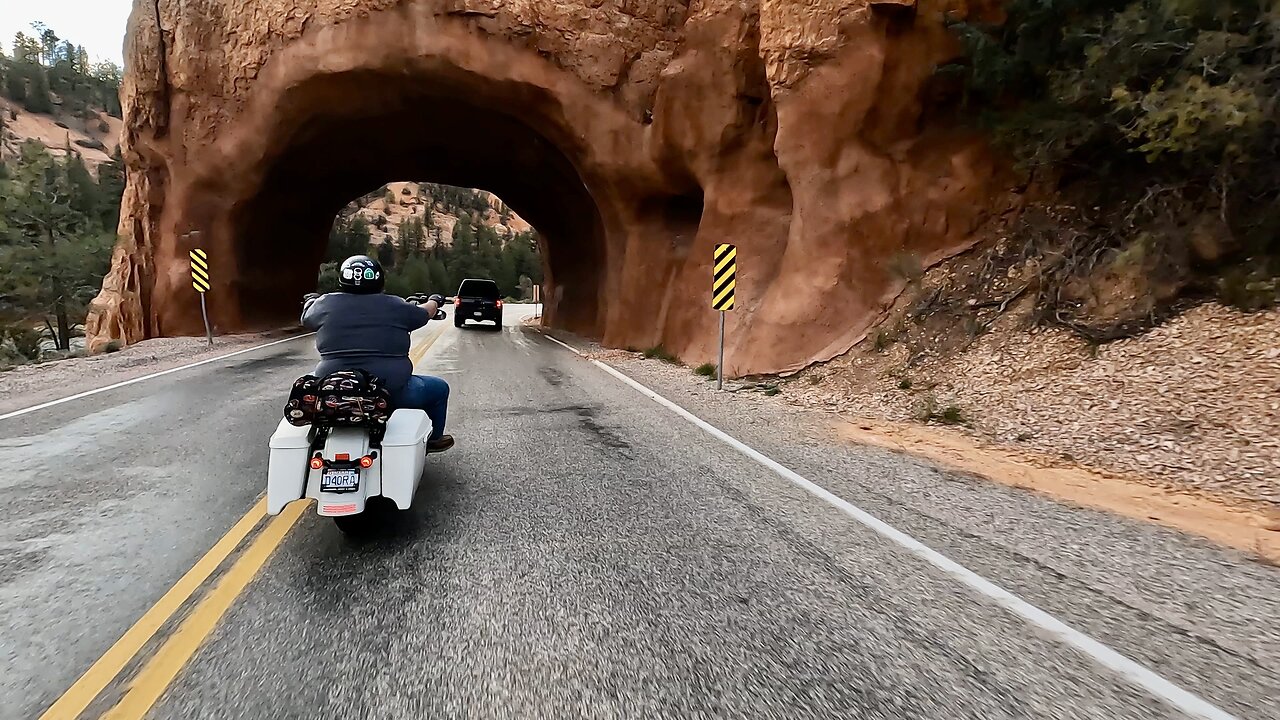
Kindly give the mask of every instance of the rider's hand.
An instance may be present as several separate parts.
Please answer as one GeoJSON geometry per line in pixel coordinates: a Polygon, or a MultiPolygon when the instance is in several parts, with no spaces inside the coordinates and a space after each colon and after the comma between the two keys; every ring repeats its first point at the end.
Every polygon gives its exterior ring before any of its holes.
{"type": "Polygon", "coordinates": [[[443,308],[446,304],[443,296],[439,294],[432,294],[427,300],[427,302],[435,302],[438,308],[443,308]]]}

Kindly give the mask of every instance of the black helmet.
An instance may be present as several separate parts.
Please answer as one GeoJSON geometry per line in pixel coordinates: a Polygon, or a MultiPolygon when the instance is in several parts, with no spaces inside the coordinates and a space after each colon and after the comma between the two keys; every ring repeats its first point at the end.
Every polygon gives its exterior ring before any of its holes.
{"type": "Polygon", "coordinates": [[[361,294],[374,294],[382,292],[385,284],[385,276],[379,261],[364,255],[358,255],[347,258],[340,266],[338,281],[339,290],[343,292],[361,294]]]}

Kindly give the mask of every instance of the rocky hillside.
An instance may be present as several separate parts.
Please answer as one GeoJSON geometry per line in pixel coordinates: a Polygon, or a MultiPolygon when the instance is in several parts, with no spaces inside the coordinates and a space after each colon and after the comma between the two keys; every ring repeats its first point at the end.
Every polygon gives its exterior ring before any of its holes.
{"type": "Polygon", "coordinates": [[[34,113],[26,110],[19,104],[5,98],[0,98],[0,161],[16,157],[22,144],[28,141],[40,142],[53,156],[62,157],[68,147],[81,156],[91,171],[96,173],[98,166],[109,161],[119,148],[123,121],[96,109],[89,117],[34,113]]]}
{"type": "Polygon", "coordinates": [[[34,23],[30,32],[17,32],[7,50],[0,46],[0,161],[16,157],[22,144],[28,141],[40,142],[54,157],[62,157],[70,150],[78,153],[92,173],[102,164],[109,161],[121,144],[123,109],[119,101],[122,69],[112,62],[93,62],[85,49],[40,23],[34,23]]]}
{"type": "Polygon", "coordinates": [[[345,213],[362,217],[369,226],[371,244],[378,245],[388,241],[396,245],[402,223],[415,220],[421,222],[427,235],[427,246],[437,241],[447,248],[452,244],[453,231],[460,215],[465,213],[474,225],[482,225],[495,230],[500,237],[509,238],[532,229],[529,224],[504,205],[498,197],[488,192],[427,183],[398,182],[389,184],[349,205],[345,213]]]}
{"type": "Polygon", "coordinates": [[[975,249],[911,279],[908,290],[862,342],[847,353],[782,381],[781,394],[791,401],[840,413],[873,433],[887,434],[906,444],[894,423],[945,425],[982,441],[1031,455],[1036,463],[1079,465],[1096,470],[1124,473],[1152,486],[1280,509],[1280,342],[1280,310],[1246,312],[1214,302],[1199,305],[1146,332],[1113,341],[1094,340],[1067,326],[1047,326],[1037,318],[1037,298],[1025,289],[1035,274],[1035,263],[1007,263],[997,247],[975,249]]]}

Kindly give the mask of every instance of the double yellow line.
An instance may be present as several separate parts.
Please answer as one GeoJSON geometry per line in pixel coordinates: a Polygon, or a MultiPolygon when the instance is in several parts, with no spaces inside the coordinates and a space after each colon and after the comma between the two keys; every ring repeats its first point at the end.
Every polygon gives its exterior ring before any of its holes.
{"type": "MultiPolygon", "coordinates": [[[[266,562],[310,503],[293,503],[271,520],[217,583],[136,675],[122,699],[104,717],[119,720],[144,717],[232,604],[266,562]]],[[[266,501],[263,497],[210,550],[41,716],[41,720],[70,720],[79,716],[243,543],[266,517],[266,501]]]]}
{"type": "Polygon", "coordinates": [[[410,349],[409,357],[415,369],[429,350],[434,344],[448,329],[448,325],[442,322],[440,322],[441,328],[433,333],[428,334],[424,339],[410,349]]]}
{"type": "MultiPolygon", "coordinates": [[[[213,587],[150,657],[131,681],[122,699],[101,717],[110,720],[139,720],[146,715],[193,656],[221,619],[260,571],[310,505],[309,501],[290,503],[280,514],[270,519],[213,587]]],[[[260,500],[47,710],[40,716],[40,720],[72,720],[79,717],[120,674],[244,543],[267,517],[265,497],[260,500]]],[[[428,336],[414,346],[409,356],[416,366],[447,327],[428,336]]]]}

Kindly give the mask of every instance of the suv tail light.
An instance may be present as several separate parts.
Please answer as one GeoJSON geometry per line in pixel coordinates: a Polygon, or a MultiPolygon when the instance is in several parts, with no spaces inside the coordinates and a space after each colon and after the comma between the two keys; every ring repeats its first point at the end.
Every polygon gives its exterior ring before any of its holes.
{"type": "Polygon", "coordinates": [[[455,296],[454,304],[455,306],[456,307],[461,305],[461,297],[459,296],[455,296]]]}
{"type": "Polygon", "coordinates": [[[496,301],[496,307],[500,309],[503,305],[503,301],[499,299],[499,300],[496,301]]]}

